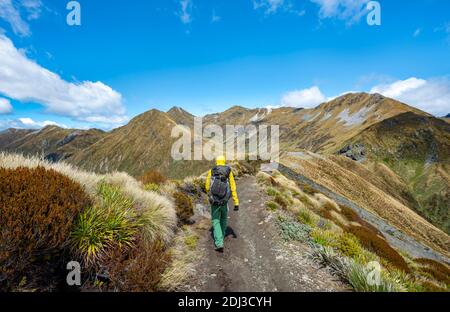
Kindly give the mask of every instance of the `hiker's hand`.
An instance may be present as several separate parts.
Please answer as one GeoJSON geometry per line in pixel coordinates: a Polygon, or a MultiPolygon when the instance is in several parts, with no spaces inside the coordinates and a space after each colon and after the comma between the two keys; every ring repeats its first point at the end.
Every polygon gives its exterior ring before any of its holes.
{"type": "Polygon", "coordinates": [[[234,211],[239,211],[239,205],[235,205],[237,206],[234,206],[234,211]]]}

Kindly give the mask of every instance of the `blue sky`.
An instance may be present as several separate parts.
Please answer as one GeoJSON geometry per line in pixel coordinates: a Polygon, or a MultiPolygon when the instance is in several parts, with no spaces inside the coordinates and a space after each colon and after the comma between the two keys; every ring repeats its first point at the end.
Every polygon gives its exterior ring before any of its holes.
{"type": "Polygon", "coordinates": [[[366,0],[133,0],[127,1],[79,0],[81,8],[81,26],[69,26],[66,21],[68,0],[0,0],[0,129],[11,127],[39,127],[54,123],[69,127],[110,129],[125,123],[136,115],[152,108],[167,110],[173,106],[180,106],[197,115],[225,110],[234,105],[249,107],[282,106],[313,107],[333,97],[349,91],[378,92],[403,101],[436,115],[450,114],[450,2],[446,0],[380,1],[382,25],[369,27],[366,20],[366,0]]]}

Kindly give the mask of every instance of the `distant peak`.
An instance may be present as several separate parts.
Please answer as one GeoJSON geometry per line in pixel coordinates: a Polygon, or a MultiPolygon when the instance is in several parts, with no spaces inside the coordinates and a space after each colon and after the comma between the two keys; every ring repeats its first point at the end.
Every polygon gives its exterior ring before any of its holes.
{"type": "Polygon", "coordinates": [[[182,114],[193,115],[191,114],[187,111],[180,107],[176,106],[173,107],[169,110],[166,112],[169,114],[182,114]]]}

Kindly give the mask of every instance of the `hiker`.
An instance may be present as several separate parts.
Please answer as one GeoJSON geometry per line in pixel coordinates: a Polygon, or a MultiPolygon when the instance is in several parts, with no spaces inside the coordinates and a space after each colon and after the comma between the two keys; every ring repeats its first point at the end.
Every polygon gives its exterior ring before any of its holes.
{"type": "Polygon", "coordinates": [[[239,211],[239,201],[236,189],[236,185],[234,177],[230,167],[226,165],[226,160],[224,156],[219,156],[216,160],[216,166],[209,171],[207,176],[205,188],[211,205],[211,211],[213,231],[216,251],[223,252],[224,240],[226,233],[228,218],[228,201],[232,196],[234,203],[234,210],[239,211]]]}

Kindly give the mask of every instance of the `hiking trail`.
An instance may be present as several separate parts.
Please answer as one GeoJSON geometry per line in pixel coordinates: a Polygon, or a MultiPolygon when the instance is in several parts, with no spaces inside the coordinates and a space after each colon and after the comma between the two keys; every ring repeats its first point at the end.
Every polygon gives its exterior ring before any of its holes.
{"type": "Polygon", "coordinates": [[[349,287],[332,274],[330,270],[315,262],[309,255],[311,251],[310,247],[300,242],[286,242],[282,240],[276,224],[276,214],[268,211],[265,206],[268,197],[256,182],[255,176],[244,176],[237,181],[240,209],[237,213],[229,202],[229,221],[224,253],[219,253],[214,250],[210,224],[209,207],[201,205],[197,212],[197,233],[200,237],[197,249],[202,255],[195,267],[195,275],[179,290],[190,291],[223,292],[238,292],[249,291],[253,292],[270,291],[317,292],[348,291],[349,287]]]}

